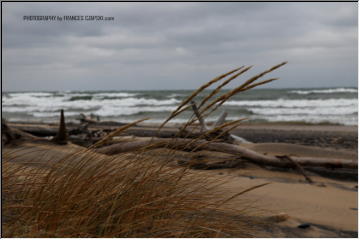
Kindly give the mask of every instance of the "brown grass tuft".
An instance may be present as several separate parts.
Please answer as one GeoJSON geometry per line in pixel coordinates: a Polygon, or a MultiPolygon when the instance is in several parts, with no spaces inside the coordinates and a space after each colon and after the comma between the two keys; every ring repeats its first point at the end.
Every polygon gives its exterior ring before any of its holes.
{"type": "Polygon", "coordinates": [[[3,177],[4,209],[3,236],[8,237],[216,237],[248,237],[252,235],[251,227],[246,219],[245,211],[231,211],[244,218],[243,222],[236,221],[229,215],[224,214],[226,207],[216,188],[219,182],[194,175],[181,168],[169,168],[142,154],[107,157],[89,152],[67,155],[51,165],[50,169],[24,167],[23,165],[11,163],[11,154],[4,154],[3,177]]]}

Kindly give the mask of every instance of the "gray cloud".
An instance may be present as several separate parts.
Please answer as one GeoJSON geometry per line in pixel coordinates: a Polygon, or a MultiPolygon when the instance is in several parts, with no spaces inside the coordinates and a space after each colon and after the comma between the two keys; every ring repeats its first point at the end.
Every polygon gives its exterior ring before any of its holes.
{"type": "Polygon", "coordinates": [[[109,89],[115,90],[130,89],[188,89],[195,88],[213,77],[240,65],[256,65],[250,74],[254,74],[287,59],[290,63],[270,76],[281,77],[279,82],[272,83],[270,87],[314,87],[357,86],[357,38],[358,34],[357,17],[357,3],[189,3],[3,3],[3,84],[4,90],[86,90],[109,89]],[[113,16],[115,21],[48,22],[28,21],[22,20],[24,15],[90,15],[113,16]]]}

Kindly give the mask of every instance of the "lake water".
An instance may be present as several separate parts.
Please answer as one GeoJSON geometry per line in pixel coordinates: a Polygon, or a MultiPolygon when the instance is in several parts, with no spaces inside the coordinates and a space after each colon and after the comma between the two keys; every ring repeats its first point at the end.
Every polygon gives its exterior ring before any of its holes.
{"type": "MultiPolygon", "coordinates": [[[[81,113],[98,115],[101,120],[107,120],[127,122],[147,117],[152,119],[146,122],[162,122],[183,99],[191,94],[192,90],[170,90],[166,91],[77,91],[55,92],[3,92],[2,101],[2,116],[11,121],[34,121],[53,122],[59,119],[59,109],[64,109],[67,120],[75,119],[81,113]]],[[[255,89],[235,95],[206,120],[213,122],[222,111],[228,112],[228,119],[232,120],[246,117],[250,121],[267,122],[290,121],[314,123],[327,122],[348,125],[357,125],[358,105],[358,90],[354,88],[328,88],[324,89],[255,89]]],[[[185,122],[193,112],[187,111],[177,117],[171,122],[185,122]]],[[[212,90],[207,90],[200,94],[194,101],[198,102],[212,90]]]]}

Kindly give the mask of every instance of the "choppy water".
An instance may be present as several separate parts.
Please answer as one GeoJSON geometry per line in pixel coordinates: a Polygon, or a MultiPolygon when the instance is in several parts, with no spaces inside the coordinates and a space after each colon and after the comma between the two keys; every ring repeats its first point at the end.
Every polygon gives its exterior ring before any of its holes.
{"type": "MultiPolygon", "coordinates": [[[[59,114],[59,109],[64,109],[67,119],[74,119],[81,113],[98,115],[103,120],[121,121],[126,122],[150,116],[149,122],[162,122],[186,96],[190,95],[192,91],[184,90],[175,90],[173,91],[94,91],[41,92],[3,92],[2,97],[2,113],[5,118],[12,121],[41,121],[48,122],[57,121],[59,114]]],[[[207,119],[212,122],[221,111],[228,111],[228,119],[236,119],[246,117],[253,121],[300,121],[312,123],[328,122],[349,125],[357,125],[358,105],[357,88],[331,88],[329,89],[256,89],[241,93],[228,100],[220,109],[207,119]]],[[[188,119],[191,113],[189,110],[172,121],[175,122],[182,122],[188,119]]],[[[198,101],[210,92],[205,90],[196,100],[198,101]]]]}

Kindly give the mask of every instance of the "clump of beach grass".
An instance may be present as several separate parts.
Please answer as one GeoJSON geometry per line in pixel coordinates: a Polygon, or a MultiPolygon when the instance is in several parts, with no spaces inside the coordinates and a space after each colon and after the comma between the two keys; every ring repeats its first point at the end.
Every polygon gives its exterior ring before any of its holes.
{"type": "MultiPolygon", "coordinates": [[[[235,220],[230,215],[226,215],[226,201],[231,199],[224,199],[216,189],[220,182],[189,173],[185,168],[170,168],[142,154],[136,154],[111,157],[98,154],[89,151],[67,154],[62,158],[46,167],[31,167],[11,162],[12,152],[4,154],[3,177],[3,186],[4,208],[3,237],[249,237],[255,235],[251,226],[246,218],[247,210],[231,210],[232,214],[243,217],[243,221],[235,220]]],[[[29,151],[29,155],[34,154],[29,151]]]]}

